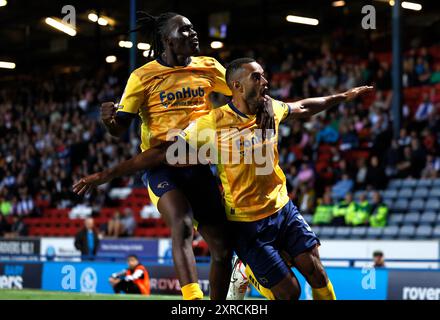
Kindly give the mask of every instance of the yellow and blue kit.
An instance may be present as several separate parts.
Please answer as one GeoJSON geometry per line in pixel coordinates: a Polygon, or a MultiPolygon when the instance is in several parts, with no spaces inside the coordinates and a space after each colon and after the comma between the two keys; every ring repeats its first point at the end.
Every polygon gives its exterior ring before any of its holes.
{"type": "MultiPolygon", "coordinates": [[[[268,288],[272,287],[280,281],[291,271],[279,253],[284,250],[290,257],[294,257],[318,244],[319,240],[289,198],[287,192],[285,175],[279,165],[277,145],[278,137],[278,128],[271,138],[263,142],[258,133],[255,115],[242,114],[232,102],[219,108],[213,110],[208,114],[199,118],[189,125],[179,136],[183,139],[195,150],[214,150],[220,179],[224,190],[224,195],[227,218],[230,222],[231,230],[234,240],[234,249],[239,257],[250,267],[259,283],[268,288]],[[245,161],[246,154],[259,153],[268,143],[271,150],[271,170],[263,174],[258,174],[258,170],[265,166],[261,161],[245,161]],[[235,147],[241,161],[231,161],[235,147]]],[[[282,102],[273,100],[276,128],[289,115],[290,109],[288,105],[282,102]]]]}

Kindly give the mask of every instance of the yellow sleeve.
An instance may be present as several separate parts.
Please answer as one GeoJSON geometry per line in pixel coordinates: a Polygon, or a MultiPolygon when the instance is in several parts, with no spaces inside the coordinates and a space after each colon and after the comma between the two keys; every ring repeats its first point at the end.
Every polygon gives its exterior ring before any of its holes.
{"type": "Polygon", "coordinates": [[[214,110],[208,114],[199,118],[188,125],[179,135],[179,137],[184,139],[191,147],[195,149],[199,149],[203,145],[215,145],[216,141],[216,123],[214,117],[214,110]]]}
{"type": "Polygon", "coordinates": [[[139,78],[135,73],[131,73],[126,86],[119,105],[118,111],[130,113],[137,114],[140,108],[144,102],[145,97],[144,94],[144,89],[139,78]]]}
{"type": "Polygon", "coordinates": [[[214,71],[215,75],[214,82],[214,87],[213,91],[216,92],[222,93],[224,95],[228,96],[232,96],[232,93],[227,84],[225,78],[226,69],[215,59],[214,60],[214,71]]]}
{"type": "Polygon", "coordinates": [[[290,108],[288,104],[284,102],[273,99],[272,100],[273,103],[272,103],[275,115],[279,122],[280,122],[287,118],[290,114],[290,108]]]}

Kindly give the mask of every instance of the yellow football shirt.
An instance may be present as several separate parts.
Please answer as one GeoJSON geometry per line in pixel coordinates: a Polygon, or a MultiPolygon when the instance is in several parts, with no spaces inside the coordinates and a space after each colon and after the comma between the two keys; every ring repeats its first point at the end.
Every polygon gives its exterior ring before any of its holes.
{"type": "Polygon", "coordinates": [[[130,76],[120,102],[118,111],[133,114],[139,114],[142,121],[141,130],[141,148],[143,152],[153,145],[161,141],[166,141],[170,129],[184,129],[192,121],[208,113],[212,109],[208,96],[212,92],[218,92],[230,96],[231,92],[225,81],[225,69],[215,58],[200,56],[191,58],[191,62],[186,66],[168,67],[165,63],[158,59],[150,62],[132,72],[130,76]]]}
{"type": "Polygon", "coordinates": [[[289,106],[282,102],[273,100],[273,105],[277,130],[275,134],[263,143],[256,129],[258,129],[255,115],[246,115],[242,113],[231,103],[211,111],[206,115],[199,118],[190,124],[179,136],[187,141],[192,148],[197,149],[199,157],[204,156],[217,166],[224,192],[225,206],[228,219],[232,221],[254,221],[262,219],[273,214],[283,207],[289,200],[286,185],[286,178],[279,165],[277,145],[278,137],[278,124],[289,115],[289,106]]]}

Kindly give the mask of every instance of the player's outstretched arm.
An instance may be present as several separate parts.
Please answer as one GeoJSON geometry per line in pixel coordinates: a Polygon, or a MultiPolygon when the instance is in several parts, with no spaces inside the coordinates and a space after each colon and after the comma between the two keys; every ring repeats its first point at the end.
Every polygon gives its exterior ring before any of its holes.
{"type": "Polygon", "coordinates": [[[290,110],[291,116],[296,117],[303,118],[307,118],[316,114],[320,112],[328,109],[340,103],[350,101],[361,95],[368,93],[373,91],[374,87],[370,86],[362,86],[353,88],[342,93],[329,96],[313,98],[309,98],[305,99],[292,103],[288,103],[290,110]]]}
{"type": "Polygon", "coordinates": [[[167,142],[143,152],[134,157],[111,168],[88,176],[81,179],[73,185],[73,191],[79,195],[82,195],[89,192],[94,188],[110,181],[118,177],[132,174],[138,171],[150,169],[158,166],[166,161],[166,153],[168,146],[173,142],[167,142]]]}

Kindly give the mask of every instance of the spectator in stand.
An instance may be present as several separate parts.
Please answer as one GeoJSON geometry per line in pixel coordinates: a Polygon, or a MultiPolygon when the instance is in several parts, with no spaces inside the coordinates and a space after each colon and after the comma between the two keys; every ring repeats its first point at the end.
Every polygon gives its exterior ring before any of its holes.
{"type": "Polygon", "coordinates": [[[382,200],[382,198],[379,192],[375,191],[374,191],[372,195],[371,214],[369,220],[369,222],[370,226],[375,227],[385,227],[387,223],[387,219],[388,213],[389,210],[387,206],[382,200]]]}
{"type": "Polygon", "coordinates": [[[1,194],[0,197],[0,215],[7,216],[12,213],[12,203],[1,194]]]}
{"type": "Polygon", "coordinates": [[[379,250],[373,252],[373,256],[374,268],[380,268],[385,267],[385,263],[384,256],[383,252],[379,250]]]}
{"type": "Polygon", "coordinates": [[[385,161],[386,165],[385,170],[386,176],[391,178],[397,175],[397,164],[399,160],[399,156],[400,152],[399,147],[397,140],[393,139],[391,142],[391,146],[390,147],[387,151],[385,157],[385,161]]]}
{"type": "Polygon", "coordinates": [[[119,238],[117,237],[133,236],[136,226],[136,222],[132,212],[130,208],[126,208],[121,213],[118,211],[115,212],[113,218],[108,222],[107,227],[108,236],[119,238]]]}
{"type": "Polygon", "coordinates": [[[426,158],[426,163],[424,169],[422,170],[421,177],[423,179],[434,179],[439,177],[440,167],[440,157],[432,155],[433,154],[428,154],[426,158]]]}
{"type": "Polygon", "coordinates": [[[436,63],[434,71],[431,75],[430,82],[431,84],[435,84],[440,83],[440,63],[436,63]]]}
{"type": "Polygon", "coordinates": [[[20,216],[14,215],[12,219],[12,224],[11,224],[9,233],[6,236],[9,238],[13,238],[27,236],[28,234],[28,229],[26,225],[23,221],[23,220],[22,216],[20,216]]]}
{"type": "Polygon", "coordinates": [[[315,210],[315,212],[313,216],[312,223],[315,225],[328,225],[332,223],[333,217],[334,206],[332,203],[331,194],[330,192],[326,192],[323,197],[323,198],[318,200],[318,205],[315,210]]]}
{"type": "Polygon", "coordinates": [[[32,215],[34,214],[36,210],[35,206],[34,201],[30,195],[29,194],[27,188],[24,188],[24,189],[20,191],[20,199],[17,204],[16,211],[17,214],[21,216],[27,216],[32,215]]]}
{"type": "Polygon", "coordinates": [[[368,168],[366,164],[366,159],[364,158],[361,158],[357,159],[357,171],[356,176],[355,185],[357,189],[364,189],[366,185],[368,168]]]}
{"type": "Polygon", "coordinates": [[[427,125],[426,124],[430,116],[434,111],[434,106],[427,92],[423,92],[423,100],[421,104],[419,105],[415,114],[415,120],[420,124],[417,128],[422,128],[427,125]]]}
{"type": "Polygon", "coordinates": [[[398,142],[399,147],[403,149],[404,147],[409,146],[411,142],[411,138],[408,134],[408,132],[406,128],[401,128],[399,132],[399,137],[397,142],[398,142]]]}
{"type": "Polygon", "coordinates": [[[76,234],[74,242],[75,248],[80,251],[84,259],[89,260],[87,259],[93,260],[97,252],[99,245],[100,239],[99,241],[98,233],[94,227],[94,221],[92,217],[89,217],[84,220],[84,227],[76,234]]]}
{"type": "Polygon", "coordinates": [[[420,140],[417,138],[413,138],[411,141],[411,177],[414,178],[420,178],[421,171],[422,171],[425,166],[426,162],[426,152],[424,148],[420,143],[420,140]]]}
{"type": "Polygon", "coordinates": [[[353,149],[358,147],[359,143],[358,137],[354,128],[352,124],[349,124],[345,125],[341,125],[340,130],[340,134],[341,140],[340,149],[341,151],[345,151],[353,149]]]}
{"type": "Polygon", "coordinates": [[[129,208],[125,208],[122,215],[120,220],[121,228],[120,227],[121,232],[120,236],[124,236],[129,237],[134,235],[134,233],[136,226],[136,221],[133,214],[132,210],[129,208]]]}
{"type": "Polygon", "coordinates": [[[346,217],[353,214],[351,213],[356,210],[356,204],[353,200],[353,196],[351,192],[347,192],[349,193],[346,193],[345,198],[339,202],[334,206],[333,215],[333,219],[332,224],[338,226],[342,226],[346,224],[346,217]]]}
{"type": "Polygon", "coordinates": [[[297,202],[298,207],[300,211],[306,213],[304,214],[309,214],[313,213],[313,209],[315,205],[315,193],[314,189],[310,187],[307,183],[302,183],[300,186],[300,193],[299,198],[297,202]]]}
{"type": "Polygon", "coordinates": [[[353,207],[348,209],[345,218],[345,223],[346,225],[357,226],[367,225],[371,209],[371,207],[367,199],[366,193],[362,193],[360,196],[359,202],[355,203],[354,209],[353,207]]]}
{"type": "Polygon", "coordinates": [[[301,168],[298,173],[298,183],[303,184],[309,185],[313,185],[314,181],[314,172],[311,166],[307,163],[303,163],[301,166],[301,168]]]}
{"type": "Polygon", "coordinates": [[[0,237],[2,237],[7,233],[10,231],[10,226],[6,219],[6,217],[2,215],[0,215],[0,237]]]}
{"type": "Polygon", "coordinates": [[[372,189],[381,190],[385,189],[386,186],[388,182],[388,180],[385,173],[385,169],[380,164],[378,156],[372,156],[370,160],[370,165],[368,168],[366,176],[366,185],[368,189],[372,189]]]}
{"type": "Polygon", "coordinates": [[[353,180],[350,177],[347,173],[343,173],[342,176],[341,180],[338,181],[332,188],[332,194],[337,198],[342,198],[347,194],[352,191],[354,184],[353,180]]]}
{"type": "Polygon", "coordinates": [[[120,235],[120,231],[121,223],[120,224],[121,215],[119,211],[115,211],[112,218],[108,221],[107,226],[107,235],[110,237],[117,237],[120,235]]]}
{"type": "Polygon", "coordinates": [[[403,155],[401,155],[399,161],[397,165],[397,177],[400,178],[406,178],[411,176],[412,171],[411,154],[412,156],[411,149],[411,148],[407,146],[403,150],[403,155]]]}

